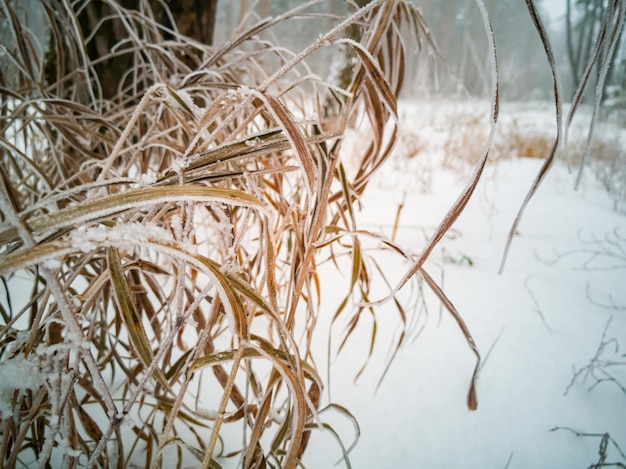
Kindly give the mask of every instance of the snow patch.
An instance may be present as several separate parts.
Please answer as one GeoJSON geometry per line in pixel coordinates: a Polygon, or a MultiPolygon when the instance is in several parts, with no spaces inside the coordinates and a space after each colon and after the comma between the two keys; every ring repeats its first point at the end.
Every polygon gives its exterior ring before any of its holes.
{"type": "Polygon", "coordinates": [[[43,385],[44,379],[41,371],[39,362],[33,353],[27,358],[20,354],[6,359],[0,363],[0,419],[12,418],[13,414],[13,409],[11,403],[11,398],[15,390],[31,390],[36,391],[43,385]]]}

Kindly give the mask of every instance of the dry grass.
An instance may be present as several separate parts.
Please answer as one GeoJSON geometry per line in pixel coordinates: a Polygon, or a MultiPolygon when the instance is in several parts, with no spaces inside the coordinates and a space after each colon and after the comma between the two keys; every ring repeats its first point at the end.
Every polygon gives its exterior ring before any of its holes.
{"type": "Polygon", "coordinates": [[[118,47],[98,60],[127,55],[133,66],[118,80],[116,97],[108,99],[84,47],[96,37],[80,29],[77,14],[68,2],[52,0],[44,3],[55,67],[46,67],[31,33],[21,24],[12,3],[2,3],[2,19],[10,28],[12,43],[0,90],[0,139],[1,177],[0,273],[7,292],[1,311],[0,349],[3,373],[20,372],[26,377],[2,387],[0,460],[4,466],[168,466],[195,459],[205,467],[217,467],[221,458],[235,457],[243,467],[295,467],[303,455],[312,430],[326,428],[324,413],[333,410],[353,419],[347,410],[330,402],[322,406],[323,383],[310,352],[322,293],[316,267],[318,250],[351,256],[352,276],[346,301],[336,312],[358,318],[374,277],[359,246],[362,233],[356,228],[353,204],[377,169],[385,162],[396,139],[396,99],[404,76],[404,32],[427,44],[419,11],[404,2],[374,2],[345,19],[297,55],[257,38],[260,33],[308,14],[305,6],[276,18],[242,26],[229,42],[213,50],[170,30],[167,42],[147,1],[134,11],[110,1],[115,13],[96,24],[97,29],[114,20],[125,29],[118,47]],[[317,118],[329,85],[309,73],[306,63],[318,48],[352,47],[358,60],[349,88],[333,90],[340,106],[330,122],[317,118]],[[349,178],[339,157],[342,137],[352,124],[369,129],[367,146],[358,156],[358,169],[349,178]],[[344,30],[354,24],[361,30],[361,42],[341,38],[344,30]],[[16,291],[17,275],[29,291],[16,291]]]}
{"type": "MultiPolygon", "coordinates": [[[[482,109],[485,105],[439,101],[420,103],[427,111],[419,121],[418,125],[414,125],[416,110],[411,111],[400,119],[403,124],[394,158],[399,174],[403,174],[425,192],[429,192],[434,165],[440,165],[444,168],[452,171],[461,178],[467,178],[479,160],[480,152],[488,133],[484,125],[488,117],[482,109]],[[441,160],[432,161],[432,155],[442,155],[441,160]],[[410,174],[404,169],[411,164],[410,174]],[[430,138],[423,138],[425,132],[430,138]],[[420,160],[414,165],[413,160],[420,160]]],[[[574,169],[580,168],[586,159],[585,168],[602,186],[613,200],[615,210],[624,212],[626,200],[626,144],[623,129],[611,122],[598,122],[591,144],[587,146],[587,133],[592,110],[587,106],[582,108],[581,117],[570,127],[567,153],[561,143],[555,154],[555,160],[574,169]]],[[[556,130],[544,117],[551,112],[546,109],[545,103],[515,103],[507,106],[500,119],[497,132],[490,150],[488,164],[496,169],[500,162],[516,158],[535,158],[543,160],[549,156],[554,145],[556,130]]]]}
{"type": "MultiPolygon", "coordinates": [[[[96,20],[96,30],[114,21],[123,40],[95,61],[87,53],[95,34],[80,29],[75,2],[48,0],[43,3],[51,37],[52,66],[46,67],[33,34],[20,21],[13,2],[1,2],[0,17],[10,34],[0,85],[0,270],[6,298],[0,305],[0,352],[2,377],[22,374],[23,380],[5,380],[0,388],[1,464],[5,467],[52,466],[161,467],[194,463],[216,468],[224,458],[235,458],[242,467],[297,467],[313,430],[335,431],[324,422],[325,412],[337,412],[352,420],[349,410],[323,399],[324,381],[317,369],[312,350],[313,335],[328,333],[317,328],[324,291],[316,268],[321,259],[350,258],[350,273],[345,298],[331,315],[353,325],[385,301],[394,303],[403,328],[394,350],[403,346],[414,311],[405,309],[396,296],[404,285],[417,279],[438,296],[460,326],[477,361],[468,396],[468,409],[477,408],[475,385],[480,359],[477,347],[459,313],[424,267],[424,262],[467,204],[484,169],[498,118],[498,88],[495,47],[490,38],[492,78],[490,128],[471,179],[422,252],[413,258],[391,240],[358,228],[355,213],[358,199],[377,170],[386,162],[398,138],[396,99],[405,78],[405,47],[431,47],[420,12],[408,2],[375,0],[345,19],[333,19],[335,26],[298,54],[258,37],[294,20],[319,21],[306,10],[312,1],[280,16],[242,25],[228,43],[212,49],[159,26],[147,0],[135,11],[110,0],[114,15],[96,20]],[[349,85],[344,90],[311,74],[307,62],[320,48],[352,48],[356,63],[349,85]],[[371,238],[412,265],[395,288],[361,242],[371,238]],[[106,97],[95,66],[115,56],[127,56],[131,65],[126,74],[116,77],[116,96],[106,97]],[[342,161],[343,135],[360,131],[362,144],[349,156],[352,171],[342,161]],[[392,293],[378,302],[369,297],[374,282],[384,282],[392,293]],[[331,94],[338,105],[330,117],[321,106],[331,94]],[[343,37],[348,27],[360,29],[359,41],[343,37]],[[15,291],[19,281],[27,290],[15,291]]],[[[478,2],[488,32],[490,27],[484,4],[478,2]]],[[[347,328],[340,342],[346,344],[355,327],[347,328]]]]}
{"type": "Polygon", "coordinates": [[[626,134],[623,129],[609,124],[596,131],[594,138],[589,146],[581,139],[576,140],[570,136],[569,152],[567,156],[569,164],[574,167],[579,167],[587,158],[586,171],[590,172],[612,199],[614,209],[626,214],[626,134]]]}

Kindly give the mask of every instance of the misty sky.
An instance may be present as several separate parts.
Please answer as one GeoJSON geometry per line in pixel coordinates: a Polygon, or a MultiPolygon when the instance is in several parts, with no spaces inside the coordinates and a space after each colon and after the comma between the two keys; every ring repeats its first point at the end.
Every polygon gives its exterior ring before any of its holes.
{"type": "Polygon", "coordinates": [[[562,18],[565,13],[566,7],[566,0],[549,0],[542,2],[542,6],[548,13],[553,21],[558,21],[562,18]]]}

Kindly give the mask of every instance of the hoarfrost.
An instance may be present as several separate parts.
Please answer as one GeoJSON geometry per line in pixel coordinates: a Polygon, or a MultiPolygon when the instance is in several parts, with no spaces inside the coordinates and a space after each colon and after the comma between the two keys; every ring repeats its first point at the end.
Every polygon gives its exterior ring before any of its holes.
{"type": "Polygon", "coordinates": [[[0,363],[0,419],[11,418],[13,410],[11,404],[11,397],[14,391],[25,389],[36,390],[43,385],[43,377],[40,371],[38,362],[34,359],[35,355],[31,355],[30,359],[25,358],[22,354],[9,358],[0,363]]]}
{"type": "Polygon", "coordinates": [[[183,227],[182,223],[182,219],[179,214],[174,214],[171,219],[171,225],[176,237],[179,239],[182,239],[183,227]]]}
{"type": "Polygon", "coordinates": [[[72,235],[71,242],[72,246],[79,251],[84,253],[88,253],[96,248],[97,244],[92,238],[88,236],[86,228],[80,227],[74,231],[72,235]]]}
{"type": "Polygon", "coordinates": [[[59,259],[51,258],[53,259],[48,259],[46,260],[42,263],[43,267],[53,270],[59,269],[62,265],[62,263],[59,259]]]}
{"type": "Polygon", "coordinates": [[[202,112],[202,108],[196,105],[193,99],[187,91],[180,89],[176,91],[177,94],[189,109],[191,109],[194,114],[194,117],[197,118],[201,117],[202,112]]]}
{"type": "Polygon", "coordinates": [[[156,177],[157,176],[144,173],[139,176],[139,181],[140,185],[151,185],[155,183],[156,183],[156,177]]]}
{"type": "Polygon", "coordinates": [[[248,86],[242,85],[235,89],[228,89],[227,92],[229,98],[234,101],[238,100],[240,97],[244,97],[248,96],[253,93],[252,92],[251,90],[248,86]]]}
{"type": "MultiPolygon", "coordinates": [[[[146,243],[157,242],[170,243],[175,241],[170,231],[153,223],[144,223],[137,222],[117,225],[112,228],[107,228],[103,226],[84,228],[77,230],[72,233],[71,242],[72,246],[82,252],[88,252],[98,247],[109,246],[115,246],[132,252],[146,243]]],[[[184,243],[176,242],[179,246],[189,253],[193,254],[197,251],[197,247],[191,242],[184,243]]],[[[182,227],[180,219],[172,218],[172,227],[176,233],[182,233],[182,227]]]]}
{"type": "Polygon", "coordinates": [[[187,166],[187,162],[182,159],[176,159],[172,162],[171,167],[172,171],[176,172],[174,173],[180,174],[185,170],[187,166]]]}
{"type": "Polygon", "coordinates": [[[224,274],[237,275],[241,274],[242,272],[241,266],[237,263],[236,258],[237,260],[236,254],[233,247],[229,247],[226,252],[226,258],[225,263],[220,266],[220,271],[224,273],[224,274]]]}
{"type": "Polygon", "coordinates": [[[256,138],[244,141],[247,146],[254,147],[255,147],[262,142],[261,141],[259,137],[256,137],[256,138]]]}
{"type": "Polygon", "coordinates": [[[241,85],[237,90],[238,94],[242,97],[245,97],[251,94],[251,91],[249,87],[244,85],[241,85]]]}
{"type": "Polygon", "coordinates": [[[217,410],[213,409],[207,409],[200,407],[199,406],[196,410],[197,414],[204,418],[211,420],[216,420],[219,414],[217,410]]]}

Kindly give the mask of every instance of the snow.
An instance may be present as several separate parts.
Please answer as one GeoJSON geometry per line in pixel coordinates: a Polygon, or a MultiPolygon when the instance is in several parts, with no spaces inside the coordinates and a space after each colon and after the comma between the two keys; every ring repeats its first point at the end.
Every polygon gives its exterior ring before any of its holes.
{"type": "Polygon", "coordinates": [[[259,144],[262,143],[259,137],[255,137],[257,138],[246,140],[245,141],[246,146],[255,147],[259,144]]]}
{"type": "Polygon", "coordinates": [[[8,358],[0,362],[0,420],[6,419],[13,416],[13,407],[11,404],[11,397],[16,390],[36,390],[43,384],[43,379],[39,365],[34,354],[27,358],[19,354],[8,358]]]}
{"type": "Polygon", "coordinates": [[[139,181],[140,185],[145,186],[149,186],[155,183],[156,181],[156,175],[152,174],[142,173],[139,177],[139,181]]]}
{"type": "MultiPolygon", "coordinates": [[[[590,175],[579,191],[574,191],[574,178],[561,162],[555,166],[525,212],[502,275],[497,274],[507,235],[515,215],[543,160],[536,158],[506,159],[487,169],[476,193],[450,233],[437,247],[425,268],[436,280],[444,279],[443,288],[462,315],[483,357],[477,385],[478,410],[467,411],[466,398],[475,359],[455,321],[429,297],[428,313],[421,313],[411,341],[401,349],[376,392],[376,387],[388,361],[390,340],[398,337],[400,319],[392,304],[383,305],[377,313],[378,341],[370,364],[355,385],[354,378],[367,354],[372,326],[363,319],[358,331],[339,356],[331,355],[331,401],[347,406],[359,421],[362,436],[351,454],[352,467],[510,467],[587,467],[599,460],[600,437],[577,436],[567,428],[583,433],[608,434],[625,450],[626,446],[626,391],[613,381],[596,382],[609,372],[622,386],[626,385],[626,359],[621,348],[626,344],[624,272],[626,268],[626,218],[612,209],[613,203],[590,175]]],[[[420,171],[420,153],[409,161],[392,161],[363,196],[358,222],[362,227],[391,235],[397,205],[405,198],[397,235],[399,244],[416,254],[467,181],[439,166],[436,156],[425,157],[420,171]],[[420,177],[425,173],[430,179],[426,185],[420,177]]],[[[314,433],[305,461],[306,467],[332,467],[342,456],[330,433],[314,433]]],[[[350,275],[337,275],[330,266],[320,276],[340,287],[325,301],[335,306],[345,293],[350,275]]],[[[330,422],[348,445],[355,439],[351,422],[338,417],[330,422]]],[[[401,277],[409,266],[390,255],[376,258],[401,277]]],[[[548,132],[554,115],[537,111],[521,127],[543,123],[548,132]]],[[[317,365],[325,363],[326,337],[319,337],[317,365]]],[[[606,462],[626,462],[609,443],[606,462]]],[[[333,329],[333,351],[344,327],[343,322],[333,329]]]]}

